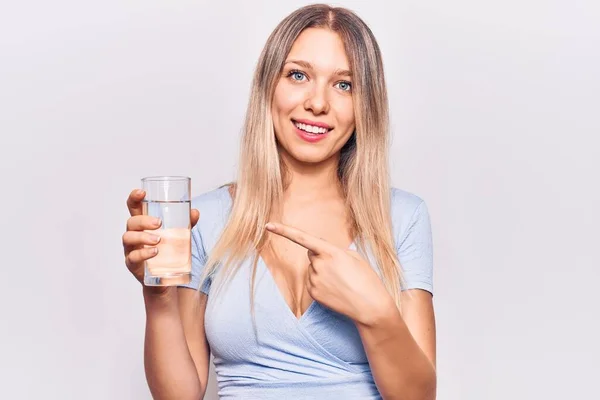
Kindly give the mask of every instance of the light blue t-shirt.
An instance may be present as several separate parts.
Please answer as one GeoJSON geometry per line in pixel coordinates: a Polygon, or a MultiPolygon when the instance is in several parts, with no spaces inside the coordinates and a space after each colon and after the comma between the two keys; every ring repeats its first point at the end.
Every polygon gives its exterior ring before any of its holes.
{"type": "MultiPolygon", "coordinates": [[[[362,399],[381,399],[373,378],[363,346],[354,322],[314,301],[299,320],[291,311],[264,262],[259,257],[255,286],[255,326],[252,321],[250,298],[251,260],[247,260],[217,296],[210,296],[211,278],[204,282],[201,291],[209,295],[205,316],[205,331],[214,359],[220,398],[241,400],[362,399]]],[[[418,288],[432,292],[433,257],[431,227],[426,204],[418,196],[399,189],[392,189],[392,220],[397,254],[402,267],[407,289],[418,288]]],[[[192,281],[184,287],[199,289],[199,278],[208,255],[219,237],[230,213],[232,202],[227,186],[200,195],[192,200],[192,207],[200,210],[200,220],[192,230],[192,281]]],[[[214,278],[217,285],[219,278],[218,273],[214,278]]]]}

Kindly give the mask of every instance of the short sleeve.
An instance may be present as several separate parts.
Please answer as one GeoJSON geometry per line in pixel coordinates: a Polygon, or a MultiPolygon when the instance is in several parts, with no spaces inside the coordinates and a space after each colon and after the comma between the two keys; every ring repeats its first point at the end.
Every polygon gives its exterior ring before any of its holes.
{"type": "Polygon", "coordinates": [[[200,289],[200,291],[208,295],[210,290],[211,282],[211,278],[209,277],[205,279],[201,286],[200,279],[207,260],[207,255],[200,231],[197,226],[192,229],[192,255],[191,278],[190,283],[179,285],[179,287],[184,287],[191,288],[196,290],[200,289]]]}
{"type": "Polygon", "coordinates": [[[405,284],[401,290],[416,289],[423,289],[433,294],[433,250],[431,224],[428,209],[424,201],[421,201],[414,212],[407,227],[401,235],[397,244],[397,255],[402,268],[405,284]]]}

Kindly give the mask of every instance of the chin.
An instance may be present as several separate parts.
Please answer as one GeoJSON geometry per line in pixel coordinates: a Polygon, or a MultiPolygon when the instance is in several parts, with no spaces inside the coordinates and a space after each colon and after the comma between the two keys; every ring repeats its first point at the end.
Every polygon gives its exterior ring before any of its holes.
{"type": "Polygon", "coordinates": [[[311,164],[318,164],[324,161],[327,158],[317,155],[304,155],[304,154],[293,158],[302,163],[311,164]]]}
{"type": "Polygon", "coordinates": [[[296,150],[287,153],[295,160],[302,163],[311,164],[317,164],[322,162],[328,159],[329,155],[322,151],[318,151],[317,149],[306,149],[308,150],[300,149],[294,149],[296,150]]]}

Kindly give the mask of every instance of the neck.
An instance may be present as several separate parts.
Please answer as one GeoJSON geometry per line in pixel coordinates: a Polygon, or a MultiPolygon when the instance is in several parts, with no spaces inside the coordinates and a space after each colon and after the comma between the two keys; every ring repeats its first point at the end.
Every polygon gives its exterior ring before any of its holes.
{"type": "Polygon", "coordinates": [[[328,159],[318,163],[305,163],[298,161],[282,150],[280,154],[286,169],[284,191],[284,199],[288,200],[291,198],[299,200],[332,197],[330,196],[342,197],[343,193],[340,180],[337,173],[339,162],[339,153],[328,159]]]}

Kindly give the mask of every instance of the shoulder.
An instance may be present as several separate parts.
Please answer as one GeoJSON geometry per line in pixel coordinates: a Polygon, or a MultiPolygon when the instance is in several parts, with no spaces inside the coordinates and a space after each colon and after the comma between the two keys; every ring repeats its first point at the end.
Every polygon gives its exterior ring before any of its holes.
{"type": "Polygon", "coordinates": [[[193,231],[202,241],[206,247],[210,248],[214,243],[220,234],[226,223],[228,218],[232,203],[229,191],[229,186],[222,186],[215,189],[210,190],[192,198],[191,203],[191,207],[198,210],[200,214],[199,220],[193,231]]]}
{"type": "Polygon", "coordinates": [[[217,212],[222,212],[227,210],[230,206],[231,200],[229,192],[229,186],[225,185],[205,192],[192,198],[191,203],[192,208],[198,209],[202,215],[204,211],[208,216],[217,212]]]}
{"type": "Polygon", "coordinates": [[[426,210],[427,207],[424,200],[416,194],[397,188],[392,187],[391,190],[391,205],[392,221],[395,223],[404,223],[408,222],[419,213],[426,210]]]}
{"type": "Polygon", "coordinates": [[[391,190],[391,216],[394,233],[398,245],[410,230],[413,225],[419,221],[429,223],[429,218],[427,206],[424,200],[419,196],[413,193],[394,187],[391,190]]]}
{"type": "Polygon", "coordinates": [[[392,202],[391,200],[392,211],[403,213],[409,213],[416,210],[420,206],[424,203],[423,199],[417,195],[407,191],[395,187],[391,187],[391,194],[392,202]]]}

